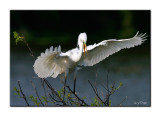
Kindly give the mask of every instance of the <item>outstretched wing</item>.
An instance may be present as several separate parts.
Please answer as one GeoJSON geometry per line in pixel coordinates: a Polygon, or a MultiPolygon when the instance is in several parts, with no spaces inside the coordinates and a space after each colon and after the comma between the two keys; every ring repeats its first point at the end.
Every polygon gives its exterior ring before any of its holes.
{"type": "Polygon", "coordinates": [[[51,77],[56,78],[58,75],[59,74],[63,73],[66,67],[65,68],[65,64],[64,66],[62,62],[64,59],[68,59],[68,56],[60,56],[61,51],[61,47],[59,45],[58,50],[56,46],[54,50],[53,49],[53,45],[50,49],[46,49],[45,52],[46,53],[41,53],[41,56],[38,57],[33,66],[34,68],[35,73],[40,77],[43,78],[51,77]]]}
{"type": "Polygon", "coordinates": [[[109,40],[105,40],[97,44],[87,46],[88,53],[87,51],[87,53],[84,57],[83,55],[79,63],[80,66],[93,66],[93,65],[98,63],[109,56],[121,50],[121,49],[134,47],[135,46],[141,45],[145,40],[144,38],[146,38],[145,34],[142,34],[138,35],[138,31],[137,33],[133,38],[127,39],[118,40],[114,39],[109,40]]]}

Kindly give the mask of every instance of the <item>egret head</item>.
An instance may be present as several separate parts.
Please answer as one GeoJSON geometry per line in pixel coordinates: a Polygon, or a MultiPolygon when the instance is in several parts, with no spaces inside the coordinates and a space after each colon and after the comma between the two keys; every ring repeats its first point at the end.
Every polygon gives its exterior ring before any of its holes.
{"type": "Polygon", "coordinates": [[[78,45],[82,47],[83,47],[84,53],[84,57],[85,55],[85,51],[87,54],[87,46],[86,48],[87,36],[85,32],[84,33],[80,33],[78,37],[78,45]]]}

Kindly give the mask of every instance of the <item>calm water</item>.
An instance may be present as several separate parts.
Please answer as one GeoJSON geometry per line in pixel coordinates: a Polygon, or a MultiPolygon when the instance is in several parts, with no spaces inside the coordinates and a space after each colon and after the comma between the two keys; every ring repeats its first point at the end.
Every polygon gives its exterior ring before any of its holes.
{"type": "MultiPolygon", "coordinates": [[[[108,68],[109,70],[109,82],[110,86],[115,80],[117,87],[121,81],[123,84],[123,86],[111,96],[111,105],[114,106],[118,106],[127,95],[127,99],[123,102],[122,106],[150,106],[150,96],[150,60],[149,56],[138,54],[140,55],[135,55],[134,52],[129,54],[124,51],[122,53],[118,53],[113,55],[96,65],[91,67],[84,68],[78,72],[77,83],[76,90],[77,88],[77,94],[80,94],[81,96],[85,96],[87,97],[86,102],[90,104],[92,102],[95,95],[91,87],[88,82],[89,79],[94,84],[96,80],[96,84],[100,94],[105,94],[107,91],[101,86],[103,85],[101,84],[106,85],[107,73],[108,68]]],[[[17,84],[18,79],[19,80],[21,81],[21,85],[26,96],[30,104],[34,105],[29,99],[29,95],[33,95],[36,96],[31,84],[31,80],[34,82],[37,88],[40,95],[40,96],[45,94],[44,93],[40,82],[40,79],[34,74],[33,67],[34,60],[26,53],[20,52],[22,53],[12,52],[11,53],[11,64],[10,85],[10,105],[13,106],[26,106],[26,104],[24,100],[19,98],[15,95],[14,94],[13,88],[18,85],[17,84]]],[[[63,86],[60,81],[60,78],[47,78],[56,90],[57,90],[63,87],[63,86]]],[[[68,78],[67,82],[69,85],[73,85],[73,75],[72,75],[68,78]]],[[[41,53],[38,50],[37,53],[41,53]]]]}

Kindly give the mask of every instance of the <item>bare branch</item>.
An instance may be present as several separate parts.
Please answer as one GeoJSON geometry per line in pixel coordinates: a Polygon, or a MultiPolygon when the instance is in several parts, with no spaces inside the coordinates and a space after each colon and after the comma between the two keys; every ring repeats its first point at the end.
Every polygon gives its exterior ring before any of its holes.
{"type": "Polygon", "coordinates": [[[74,77],[74,87],[73,91],[75,94],[76,82],[76,74],[74,77]]]}
{"type": "Polygon", "coordinates": [[[88,81],[92,88],[98,99],[106,106],[106,103],[102,100],[98,94],[97,90],[93,87],[92,83],[88,80],[88,81]]]}
{"type": "MultiPolygon", "coordinates": [[[[41,79],[41,83],[43,88],[46,99],[47,99],[46,91],[45,88],[43,79],[41,79]]],[[[47,102],[48,104],[48,99],[47,102]]]]}
{"type": "Polygon", "coordinates": [[[72,91],[68,85],[65,85],[65,87],[67,87],[70,92],[80,101],[85,105],[88,106],[88,105],[83,99],[79,98],[77,94],[74,93],[74,91],[72,91]]]}
{"type": "Polygon", "coordinates": [[[44,105],[39,96],[36,88],[33,82],[31,81],[33,87],[38,98],[42,105],[43,107],[44,105]]]}
{"type": "Polygon", "coordinates": [[[63,94],[63,100],[65,100],[65,94],[66,90],[65,86],[67,79],[67,77],[65,77],[65,81],[64,88],[64,94],[63,92],[64,96],[63,94]]]}
{"type": "Polygon", "coordinates": [[[127,96],[120,102],[119,106],[121,106],[124,101],[126,101],[127,97],[127,96]]]}
{"type": "Polygon", "coordinates": [[[50,93],[49,93],[50,98],[54,101],[59,102],[63,102],[61,101],[56,100],[50,93]]]}
{"type": "Polygon", "coordinates": [[[26,40],[24,36],[24,41],[31,54],[30,54],[32,57],[34,61],[35,59],[34,54],[33,53],[26,40]]]}
{"type": "Polygon", "coordinates": [[[58,99],[65,105],[67,105],[65,102],[58,94],[50,84],[45,78],[44,81],[48,87],[49,89],[50,87],[50,91],[51,90],[53,94],[55,94],[58,99]]]}
{"type": "Polygon", "coordinates": [[[25,96],[25,95],[22,90],[20,83],[20,81],[18,81],[18,85],[20,89],[20,91],[27,105],[28,107],[29,105],[29,104],[25,96]]]}
{"type": "Polygon", "coordinates": [[[107,101],[107,106],[109,106],[109,97],[110,97],[109,93],[110,93],[108,81],[109,73],[109,69],[107,72],[107,84],[108,96],[107,94],[106,98],[107,96],[105,104],[107,101]]]}

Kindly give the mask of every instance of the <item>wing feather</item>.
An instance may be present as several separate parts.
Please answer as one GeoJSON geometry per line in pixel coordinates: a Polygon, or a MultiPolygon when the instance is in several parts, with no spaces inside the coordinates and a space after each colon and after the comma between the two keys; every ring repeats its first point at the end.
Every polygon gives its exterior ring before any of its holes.
{"type": "Polygon", "coordinates": [[[142,34],[138,35],[138,31],[137,34],[133,37],[129,39],[115,40],[117,39],[105,40],[97,44],[87,46],[87,49],[88,51],[85,57],[83,55],[82,57],[80,61],[79,60],[79,65],[82,66],[93,66],[93,65],[98,63],[109,56],[121,50],[121,49],[134,47],[142,44],[145,40],[145,38],[148,36],[144,36],[147,34],[142,34]]]}

